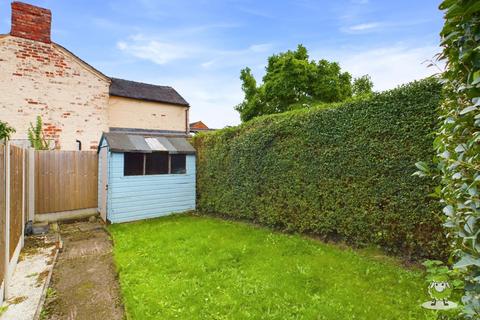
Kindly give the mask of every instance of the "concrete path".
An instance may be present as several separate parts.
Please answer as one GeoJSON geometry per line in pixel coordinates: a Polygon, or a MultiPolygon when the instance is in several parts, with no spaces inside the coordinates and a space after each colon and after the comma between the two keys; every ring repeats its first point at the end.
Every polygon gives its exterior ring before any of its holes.
{"type": "Polygon", "coordinates": [[[42,303],[54,260],[58,250],[56,240],[48,236],[33,236],[25,238],[25,246],[22,251],[17,265],[8,286],[8,298],[1,308],[5,310],[0,316],[0,320],[33,320],[39,312],[42,303]]]}
{"type": "Polygon", "coordinates": [[[119,287],[112,255],[112,244],[109,236],[101,222],[77,222],[68,224],[59,224],[59,231],[64,244],[63,251],[59,254],[57,263],[54,268],[50,287],[48,290],[46,302],[40,319],[52,319],[87,320],[104,319],[115,320],[124,318],[124,312],[119,287]]]}

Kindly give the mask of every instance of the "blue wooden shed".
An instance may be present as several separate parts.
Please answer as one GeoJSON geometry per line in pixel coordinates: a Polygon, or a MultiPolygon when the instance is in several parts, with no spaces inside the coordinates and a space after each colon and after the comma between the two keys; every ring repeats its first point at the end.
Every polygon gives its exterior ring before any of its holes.
{"type": "Polygon", "coordinates": [[[118,223],[157,217],[179,212],[183,212],[195,209],[195,150],[184,136],[177,136],[115,132],[103,133],[99,146],[99,182],[98,191],[99,210],[103,219],[113,223],[118,223]]]}

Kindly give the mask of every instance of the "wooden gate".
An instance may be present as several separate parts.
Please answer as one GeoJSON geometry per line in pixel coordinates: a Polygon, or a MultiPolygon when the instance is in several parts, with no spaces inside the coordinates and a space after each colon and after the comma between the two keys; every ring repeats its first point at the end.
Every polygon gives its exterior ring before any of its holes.
{"type": "Polygon", "coordinates": [[[35,151],[35,214],[42,214],[92,208],[97,208],[98,204],[97,200],[98,178],[98,157],[96,152],[92,151],[35,151]]]}

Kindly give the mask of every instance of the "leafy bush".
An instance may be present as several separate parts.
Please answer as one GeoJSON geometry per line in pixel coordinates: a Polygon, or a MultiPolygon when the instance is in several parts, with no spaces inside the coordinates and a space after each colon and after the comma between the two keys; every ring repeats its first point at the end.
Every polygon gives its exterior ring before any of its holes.
{"type": "Polygon", "coordinates": [[[6,122],[4,122],[0,120],[0,142],[4,140],[9,140],[12,134],[15,133],[15,129],[12,127],[6,122]]]}
{"type": "Polygon", "coordinates": [[[435,140],[437,170],[433,170],[440,179],[438,191],[446,218],[445,226],[449,228],[449,235],[452,240],[452,255],[456,262],[454,266],[465,273],[465,291],[462,300],[464,304],[463,315],[469,319],[480,319],[480,198],[478,190],[480,185],[480,2],[473,0],[444,0],[439,7],[445,14],[445,23],[441,33],[443,50],[439,58],[446,61],[446,69],[442,76],[445,86],[445,96],[440,110],[442,122],[435,140]]]}
{"type": "Polygon", "coordinates": [[[439,203],[428,196],[433,192],[433,182],[413,176],[416,161],[433,157],[432,134],[437,117],[436,110],[439,104],[441,87],[434,79],[414,83],[364,99],[359,99],[331,109],[313,108],[256,118],[239,126],[196,136],[194,140],[198,155],[197,175],[198,208],[202,211],[242,219],[246,219],[285,230],[309,233],[328,238],[341,239],[358,246],[378,244],[391,253],[404,255],[411,258],[429,257],[444,258],[447,245],[442,230],[439,203]]]}

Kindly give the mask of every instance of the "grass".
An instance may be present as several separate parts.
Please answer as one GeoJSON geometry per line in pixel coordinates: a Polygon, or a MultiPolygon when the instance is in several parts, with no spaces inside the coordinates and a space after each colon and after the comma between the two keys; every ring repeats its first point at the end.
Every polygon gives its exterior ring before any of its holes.
{"type": "Polygon", "coordinates": [[[0,304],[0,317],[7,311],[8,307],[8,305],[2,306],[0,304]]]}
{"type": "Polygon", "coordinates": [[[427,300],[423,277],[419,271],[405,269],[387,258],[379,257],[367,252],[359,252],[295,235],[288,235],[238,222],[226,221],[214,218],[188,215],[169,217],[127,224],[109,226],[114,242],[114,255],[119,273],[124,302],[129,319],[357,319],[434,319],[434,315],[421,309],[419,305],[427,300]]]}

